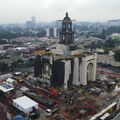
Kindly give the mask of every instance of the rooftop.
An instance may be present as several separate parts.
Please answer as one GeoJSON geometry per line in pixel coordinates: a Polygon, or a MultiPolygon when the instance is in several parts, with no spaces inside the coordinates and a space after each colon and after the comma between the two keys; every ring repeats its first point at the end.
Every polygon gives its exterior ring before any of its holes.
{"type": "Polygon", "coordinates": [[[25,109],[29,109],[29,108],[37,105],[39,104],[26,96],[22,96],[22,97],[15,99],[13,99],[13,103],[14,102],[18,105],[25,109]]]}
{"type": "Polygon", "coordinates": [[[1,83],[3,84],[0,84],[0,89],[2,92],[6,92],[10,91],[14,89],[12,86],[5,83],[1,83]]]}

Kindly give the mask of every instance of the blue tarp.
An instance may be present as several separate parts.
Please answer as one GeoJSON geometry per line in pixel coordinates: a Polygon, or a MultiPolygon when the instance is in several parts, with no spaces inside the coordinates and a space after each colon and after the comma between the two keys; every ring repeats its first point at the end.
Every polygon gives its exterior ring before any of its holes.
{"type": "Polygon", "coordinates": [[[25,120],[23,116],[22,115],[18,115],[14,117],[14,120],[25,120]]]}

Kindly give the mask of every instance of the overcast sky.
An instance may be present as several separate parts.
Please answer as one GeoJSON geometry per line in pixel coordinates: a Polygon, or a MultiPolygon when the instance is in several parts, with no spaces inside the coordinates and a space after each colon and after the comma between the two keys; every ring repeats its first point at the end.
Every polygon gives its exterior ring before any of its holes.
{"type": "Polygon", "coordinates": [[[31,16],[36,16],[38,22],[39,21],[52,21],[56,20],[61,19],[63,18],[66,11],[68,11],[69,14],[72,19],[76,19],[78,21],[102,21],[114,19],[120,19],[120,0],[0,0],[0,23],[22,22],[26,22],[25,21],[30,19],[31,16]]]}

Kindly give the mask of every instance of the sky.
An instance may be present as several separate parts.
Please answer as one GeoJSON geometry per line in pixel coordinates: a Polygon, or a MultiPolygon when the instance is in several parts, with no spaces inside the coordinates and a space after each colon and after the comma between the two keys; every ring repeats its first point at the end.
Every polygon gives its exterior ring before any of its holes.
{"type": "Polygon", "coordinates": [[[20,22],[24,22],[31,19],[31,16],[35,16],[37,20],[37,21],[48,22],[49,22],[61,19],[64,17],[66,10],[71,18],[72,19],[74,19],[78,21],[105,21],[113,19],[120,19],[120,0],[0,0],[0,23],[5,23],[20,22]]]}

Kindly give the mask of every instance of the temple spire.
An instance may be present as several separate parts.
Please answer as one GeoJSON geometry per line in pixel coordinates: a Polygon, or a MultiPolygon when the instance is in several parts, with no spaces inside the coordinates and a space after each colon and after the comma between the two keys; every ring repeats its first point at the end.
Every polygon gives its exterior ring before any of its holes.
{"type": "Polygon", "coordinates": [[[60,44],[71,45],[69,44],[73,43],[74,39],[74,33],[72,29],[72,21],[68,15],[68,12],[66,12],[66,14],[62,21],[62,28],[60,34],[60,44]]]}
{"type": "Polygon", "coordinates": [[[66,17],[68,17],[68,12],[66,12],[66,17]]]}

